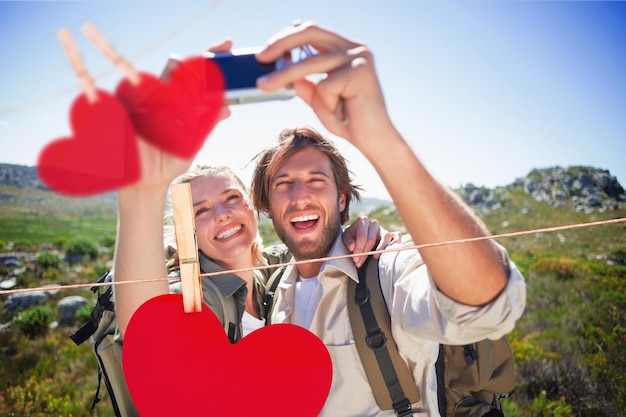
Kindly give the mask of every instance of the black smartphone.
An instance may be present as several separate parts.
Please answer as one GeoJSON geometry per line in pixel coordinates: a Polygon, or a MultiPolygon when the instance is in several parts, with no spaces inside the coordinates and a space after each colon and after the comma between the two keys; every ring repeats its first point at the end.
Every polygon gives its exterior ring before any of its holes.
{"type": "Polygon", "coordinates": [[[255,52],[257,49],[246,48],[248,49],[236,49],[226,53],[204,53],[203,55],[217,64],[220,68],[225,79],[226,97],[228,104],[238,104],[253,103],[272,100],[285,100],[294,97],[296,93],[293,89],[285,88],[270,92],[263,92],[256,87],[256,80],[260,77],[271,72],[282,69],[291,62],[290,57],[280,59],[275,62],[267,64],[258,62],[255,57],[255,52]]]}

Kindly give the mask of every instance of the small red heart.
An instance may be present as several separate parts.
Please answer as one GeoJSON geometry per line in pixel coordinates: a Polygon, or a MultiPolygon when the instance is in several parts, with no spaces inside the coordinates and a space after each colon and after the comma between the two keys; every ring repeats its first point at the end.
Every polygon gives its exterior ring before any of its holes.
{"type": "Polygon", "coordinates": [[[90,103],[85,94],[78,96],[72,104],[70,112],[70,122],[74,136],[56,139],[44,147],[40,153],[37,164],[38,173],[43,183],[58,193],[73,196],[83,196],[112,191],[137,181],[141,174],[135,131],[125,109],[116,98],[104,91],[97,89],[97,101],[90,103]]]}
{"type": "Polygon", "coordinates": [[[168,416],[269,416],[274,417],[317,416],[323,406],[330,389],[332,377],[332,366],[329,353],[320,339],[306,329],[290,324],[271,325],[253,332],[235,344],[230,343],[219,320],[205,305],[200,313],[184,313],[181,295],[168,294],[150,299],[135,312],[127,328],[123,345],[123,365],[128,388],[141,417],[168,416]]]}
{"type": "Polygon", "coordinates": [[[201,57],[193,57],[183,61],[176,67],[168,81],[164,82],[149,73],[140,73],[140,83],[135,86],[127,79],[122,80],[116,90],[116,95],[127,109],[136,130],[141,137],[169,153],[185,158],[193,157],[202,146],[206,138],[218,121],[218,117],[224,102],[224,83],[222,73],[218,66],[209,60],[201,57]]]}

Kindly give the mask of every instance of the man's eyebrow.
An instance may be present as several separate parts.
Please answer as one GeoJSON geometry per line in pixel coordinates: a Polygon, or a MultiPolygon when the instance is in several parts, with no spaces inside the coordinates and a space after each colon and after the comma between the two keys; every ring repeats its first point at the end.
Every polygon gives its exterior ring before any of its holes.
{"type": "Polygon", "coordinates": [[[324,170],[315,170],[311,172],[311,174],[316,175],[321,175],[330,178],[332,177],[331,173],[328,172],[324,170]]]}
{"type": "Polygon", "coordinates": [[[271,183],[273,183],[277,180],[288,176],[287,173],[278,173],[271,179],[271,183]]]}
{"type": "MultiPolygon", "coordinates": [[[[312,176],[319,175],[323,176],[330,179],[332,177],[331,173],[330,173],[323,169],[316,169],[314,170],[308,171],[307,174],[312,176]]],[[[273,183],[277,180],[281,178],[287,177],[290,175],[287,173],[277,173],[272,179],[271,183],[273,183]]]]}

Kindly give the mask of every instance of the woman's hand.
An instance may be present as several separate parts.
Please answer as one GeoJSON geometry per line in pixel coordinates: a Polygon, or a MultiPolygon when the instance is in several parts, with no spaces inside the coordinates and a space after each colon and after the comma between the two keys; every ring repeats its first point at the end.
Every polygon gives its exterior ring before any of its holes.
{"type": "MultiPolygon", "coordinates": [[[[383,228],[378,221],[374,219],[370,219],[366,216],[361,216],[343,231],[343,241],[346,246],[353,254],[370,252],[371,251],[379,251],[385,249],[388,245],[400,242],[402,237],[401,232],[390,232],[383,228]]],[[[366,261],[367,255],[362,255],[353,257],[356,266],[359,267],[366,261]]],[[[380,253],[372,255],[377,259],[380,257],[380,253]]]]}
{"type": "MultiPolygon", "coordinates": [[[[225,39],[214,44],[207,49],[207,52],[217,53],[221,53],[228,52],[232,49],[233,43],[231,39],[225,39]]],[[[163,81],[167,81],[170,77],[173,71],[178,65],[181,62],[175,57],[171,57],[168,62],[166,66],[162,72],[160,78],[163,81]]],[[[224,120],[230,116],[230,110],[225,101],[225,102],[221,109],[218,119],[220,121],[224,120]]]]}

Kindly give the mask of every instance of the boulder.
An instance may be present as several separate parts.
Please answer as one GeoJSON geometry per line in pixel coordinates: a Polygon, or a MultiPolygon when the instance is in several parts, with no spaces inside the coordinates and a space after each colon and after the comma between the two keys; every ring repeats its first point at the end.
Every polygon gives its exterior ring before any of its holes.
{"type": "Polygon", "coordinates": [[[12,316],[19,310],[23,311],[33,306],[39,305],[49,299],[52,295],[50,291],[42,290],[10,294],[4,305],[4,313],[12,316]]]}
{"type": "Polygon", "coordinates": [[[9,290],[15,288],[17,285],[17,281],[15,277],[11,277],[13,278],[10,278],[1,282],[0,283],[0,290],[9,290]]]}
{"type": "Polygon", "coordinates": [[[72,322],[75,316],[76,311],[81,307],[88,304],[88,300],[81,296],[68,296],[60,300],[58,304],[58,314],[60,325],[66,324],[72,322]]]}

